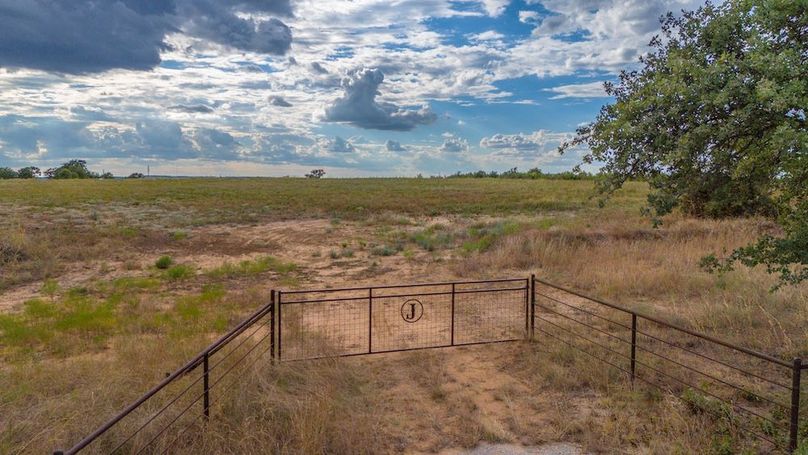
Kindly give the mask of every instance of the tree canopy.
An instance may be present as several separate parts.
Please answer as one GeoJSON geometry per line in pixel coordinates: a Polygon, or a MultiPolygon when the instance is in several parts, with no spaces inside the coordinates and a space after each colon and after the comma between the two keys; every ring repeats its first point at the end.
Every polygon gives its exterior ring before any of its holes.
{"type": "Polygon", "coordinates": [[[102,176],[88,169],[86,160],[75,159],[67,162],[56,168],[51,168],[44,172],[48,178],[59,179],[78,179],[101,178],[107,178],[106,176],[102,176]]]}
{"type": "Polygon", "coordinates": [[[694,216],[715,217],[759,215],[775,218],[782,227],[782,236],[764,236],[757,243],[734,251],[729,258],[707,257],[703,264],[712,269],[729,270],[737,261],[751,266],[762,264],[780,276],[782,282],[794,283],[808,278],[808,133],[805,116],[808,105],[808,14],[805,2],[786,0],[730,0],[720,6],[709,4],[677,17],[670,13],[662,19],[662,34],[651,41],[652,51],[641,58],[642,70],[622,72],[617,84],[606,84],[606,92],[617,100],[603,107],[593,123],[578,129],[575,139],[561,146],[562,150],[584,143],[591,149],[584,163],[603,162],[598,187],[607,196],[631,178],[647,179],[651,188],[647,209],[656,221],[676,208],[694,216]]]}

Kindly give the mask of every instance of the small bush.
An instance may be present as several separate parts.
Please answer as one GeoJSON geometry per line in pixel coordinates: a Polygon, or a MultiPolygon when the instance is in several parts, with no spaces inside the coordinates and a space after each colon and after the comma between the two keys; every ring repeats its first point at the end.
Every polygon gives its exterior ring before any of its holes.
{"type": "Polygon", "coordinates": [[[165,255],[166,256],[162,256],[155,262],[155,266],[159,269],[164,270],[169,268],[173,263],[173,259],[169,256],[165,255]]]}
{"type": "Polygon", "coordinates": [[[265,256],[252,260],[245,260],[237,264],[231,263],[226,263],[207,272],[207,275],[219,278],[224,277],[231,278],[239,276],[248,276],[255,275],[269,271],[273,271],[282,275],[286,275],[297,270],[297,264],[290,262],[284,262],[272,256],[265,256]]]}
{"type": "Polygon", "coordinates": [[[395,248],[385,245],[374,247],[371,253],[376,256],[391,256],[396,254],[397,250],[395,248]]]}
{"type": "Polygon", "coordinates": [[[166,272],[166,277],[172,280],[181,280],[189,278],[195,275],[195,271],[191,266],[183,264],[179,264],[169,268],[166,272]]]}

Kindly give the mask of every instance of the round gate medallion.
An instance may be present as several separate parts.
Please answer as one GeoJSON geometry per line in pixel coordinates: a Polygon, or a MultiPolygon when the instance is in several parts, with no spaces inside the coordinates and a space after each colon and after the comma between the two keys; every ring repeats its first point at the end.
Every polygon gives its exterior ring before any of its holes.
{"type": "Polygon", "coordinates": [[[417,322],[423,315],[424,310],[421,302],[416,299],[412,299],[405,301],[401,308],[401,315],[405,322],[412,323],[417,322]]]}

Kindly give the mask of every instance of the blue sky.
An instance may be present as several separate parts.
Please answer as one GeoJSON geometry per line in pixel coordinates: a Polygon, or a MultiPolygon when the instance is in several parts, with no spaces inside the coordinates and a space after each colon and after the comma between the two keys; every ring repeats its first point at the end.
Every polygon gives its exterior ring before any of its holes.
{"type": "Polygon", "coordinates": [[[602,105],[611,101],[602,90],[603,81],[614,81],[620,70],[635,68],[651,37],[659,31],[659,15],[699,6],[692,0],[355,0],[351,1],[279,0],[0,0],[0,166],[52,166],[71,158],[87,158],[92,167],[124,175],[151,167],[153,173],[193,175],[300,175],[314,167],[323,167],[330,176],[444,174],[460,171],[539,167],[552,173],[572,168],[586,151],[581,147],[559,157],[555,149],[581,124],[592,121],[602,105]]]}

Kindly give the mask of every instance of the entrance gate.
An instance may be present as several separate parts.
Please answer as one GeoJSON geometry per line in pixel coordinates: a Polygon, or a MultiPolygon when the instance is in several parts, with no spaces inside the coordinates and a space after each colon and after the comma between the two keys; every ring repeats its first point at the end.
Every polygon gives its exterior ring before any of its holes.
{"type": "Polygon", "coordinates": [[[529,301],[530,279],[509,279],[331,289],[288,291],[278,291],[275,296],[277,307],[277,358],[281,360],[299,360],[335,356],[348,356],[509,341],[524,339],[529,331],[529,301]]]}

